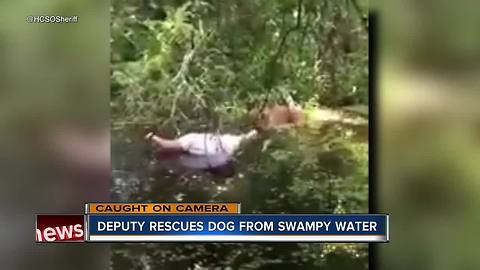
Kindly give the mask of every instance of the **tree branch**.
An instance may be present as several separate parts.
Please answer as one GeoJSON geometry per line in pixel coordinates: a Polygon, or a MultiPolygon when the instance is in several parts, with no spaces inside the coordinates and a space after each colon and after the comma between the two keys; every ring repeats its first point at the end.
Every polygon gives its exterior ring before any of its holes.
{"type": "Polygon", "coordinates": [[[302,10],[303,0],[299,0],[297,6],[297,20],[296,25],[287,30],[282,38],[280,43],[274,56],[272,59],[275,61],[279,58],[280,54],[281,54],[285,44],[288,37],[292,32],[301,28],[302,16],[302,10]]]}
{"type": "Polygon", "coordinates": [[[368,32],[368,16],[363,14],[362,9],[361,9],[359,4],[358,4],[357,0],[350,0],[350,2],[353,6],[355,10],[360,18],[363,24],[364,29],[368,32]]]}
{"type": "MultiPolygon", "coordinates": [[[[276,51],[271,58],[267,63],[266,72],[266,76],[275,76],[275,68],[278,60],[283,53],[287,39],[292,32],[296,30],[301,29],[303,0],[298,0],[297,5],[297,20],[295,25],[287,30],[281,39],[276,51]]],[[[272,80],[271,77],[264,84],[268,91],[264,103],[266,103],[270,94],[271,85],[272,80]]]]}

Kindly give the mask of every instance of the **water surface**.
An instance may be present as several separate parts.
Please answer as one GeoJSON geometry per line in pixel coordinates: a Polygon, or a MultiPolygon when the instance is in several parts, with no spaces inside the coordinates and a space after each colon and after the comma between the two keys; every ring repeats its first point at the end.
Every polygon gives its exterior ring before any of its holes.
{"type": "MultiPolygon", "coordinates": [[[[242,202],[242,213],[366,213],[368,209],[368,126],[351,126],[332,123],[309,129],[296,129],[273,132],[254,142],[247,144],[234,156],[231,176],[184,168],[175,163],[157,160],[150,146],[141,140],[141,136],[132,132],[117,133],[112,146],[113,168],[112,196],[119,201],[140,202],[242,202]]],[[[116,244],[112,246],[112,265],[114,269],[319,269],[368,269],[368,257],[366,244],[236,243],[149,243],[145,244],[116,244]]]]}

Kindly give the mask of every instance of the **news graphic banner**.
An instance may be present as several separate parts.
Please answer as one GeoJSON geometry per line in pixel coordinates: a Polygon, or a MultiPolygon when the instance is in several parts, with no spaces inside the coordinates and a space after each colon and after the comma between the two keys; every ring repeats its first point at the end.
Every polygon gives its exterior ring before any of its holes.
{"type": "Polygon", "coordinates": [[[84,215],[70,215],[52,214],[47,215],[37,215],[36,220],[36,242],[84,242],[85,240],[84,234],[86,221],[84,215]]]}
{"type": "Polygon", "coordinates": [[[107,203],[109,204],[101,203],[86,203],[86,214],[156,214],[160,213],[175,214],[179,213],[186,214],[217,213],[240,213],[240,203],[107,203]]]}
{"type": "Polygon", "coordinates": [[[377,242],[387,241],[387,217],[383,215],[263,215],[258,214],[254,215],[88,215],[88,235],[86,240],[91,242],[100,241],[114,242],[119,241],[135,241],[146,242],[150,241],[175,242],[211,241],[216,242],[257,242],[261,241],[296,242],[318,242],[323,241],[346,242],[377,242]]]}
{"type": "Polygon", "coordinates": [[[285,214],[240,214],[240,204],[236,203],[92,203],[85,206],[85,215],[37,215],[36,242],[60,242],[77,241],[96,242],[389,242],[388,215],[374,214],[327,215],[309,214],[305,215],[285,214]]]}

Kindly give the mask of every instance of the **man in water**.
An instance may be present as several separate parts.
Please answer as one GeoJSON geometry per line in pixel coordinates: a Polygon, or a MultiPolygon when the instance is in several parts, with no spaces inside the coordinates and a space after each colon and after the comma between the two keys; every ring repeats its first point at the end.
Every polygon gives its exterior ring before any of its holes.
{"type": "Polygon", "coordinates": [[[183,153],[193,155],[208,155],[225,154],[231,156],[233,155],[243,142],[250,141],[258,136],[258,131],[254,129],[247,133],[238,135],[228,134],[204,133],[189,133],[173,140],[160,137],[151,132],[146,135],[145,139],[149,140],[157,147],[159,152],[174,153],[183,153]]]}
{"type": "Polygon", "coordinates": [[[237,135],[231,134],[209,133],[189,133],[175,139],[167,139],[156,135],[151,132],[146,135],[145,139],[149,140],[157,149],[157,157],[167,164],[173,162],[180,165],[185,168],[197,170],[205,170],[217,175],[228,177],[234,175],[234,167],[232,161],[233,156],[236,150],[244,143],[252,140],[258,137],[258,131],[254,129],[244,134],[237,135]]]}

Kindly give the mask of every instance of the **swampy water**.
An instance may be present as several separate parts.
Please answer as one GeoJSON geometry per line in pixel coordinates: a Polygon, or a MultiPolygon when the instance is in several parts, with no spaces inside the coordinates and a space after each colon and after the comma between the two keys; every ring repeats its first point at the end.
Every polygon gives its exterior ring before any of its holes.
{"type": "MultiPolygon", "coordinates": [[[[242,213],[364,213],[368,211],[368,126],[348,126],[334,123],[314,128],[284,130],[270,133],[255,141],[245,145],[234,157],[232,175],[227,177],[206,172],[190,170],[157,160],[150,145],[143,141],[139,131],[115,132],[112,146],[113,174],[112,196],[119,201],[144,202],[241,202],[242,213]]],[[[144,243],[140,244],[112,244],[111,264],[113,269],[297,269],[368,269],[368,247],[364,244],[262,243],[144,243]]]]}

